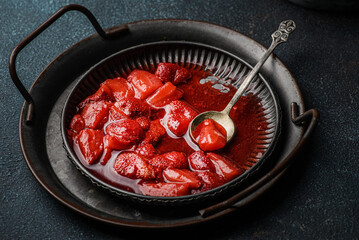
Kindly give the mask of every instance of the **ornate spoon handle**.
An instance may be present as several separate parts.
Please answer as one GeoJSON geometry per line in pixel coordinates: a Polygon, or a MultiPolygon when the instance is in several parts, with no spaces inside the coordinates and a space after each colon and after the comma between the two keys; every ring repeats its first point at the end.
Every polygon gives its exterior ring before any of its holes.
{"type": "Polygon", "coordinates": [[[234,105],[239,99],[245,91],[252,80],[258,72],[259,70],[273,51],[279,44],[287,41],[290,33],[294,31],[296,27],[295,22],[291,20],[287,20],[282,22],[281,21],[279,28],[271,35],[272,37],[272,42],[270,46],[264,55],[260,60],[255,66],[250,73],[245,79],[237,91],[228,104],[222,112],[228,115],[230,111],[234,105]]]}

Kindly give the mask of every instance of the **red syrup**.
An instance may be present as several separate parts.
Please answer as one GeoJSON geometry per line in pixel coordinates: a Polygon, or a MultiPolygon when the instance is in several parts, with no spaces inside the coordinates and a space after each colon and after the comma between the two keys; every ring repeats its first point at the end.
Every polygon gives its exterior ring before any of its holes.
{"type": "MultiPolygon", "coordinates": [[[[230,116],[233,120],[237,128],[237,133],[231,142],[227,144],[224,148],[213,152],[230,160],[239,170],[238,175],[251,168],[264,153],[266,149],[260,148],[261,136],[268,127],[260,101],[254,94],[250,93],[241,98],[232,109],[230,116]]],[[[231,85],[225,85],[227,93],[225,93],[213,87],[214,83],[210,81],[202,81],[212,75],[202,70],[197,70],[189,69],[192,76],[186,83],[177,84],[176,87],[184,94],[180,100],[187,103],[199,113],[206,111],[222,111],[237,90],[231,85]]],[[[141,184],[149,182],[154,183],[167,182],[162,178],[149,181],[138,179],[133,179],[120,175],[114,170],[114,166],[117,156],[122,152],[134,151],[137,146],[136,144],[129,149],[119,151],[115,150],[111,150],[111,157],[105,165],[101,164],[103,156],[94,164],[88,164],[82,154],[78,143],[73,140],[73,148],[77,156],[85,168],[98,179],[108,184],[126,191],[142,194],[141,188],[141,184]]],[[[161,118],[161,123],[166,130],[166,133],[157,144],[153,145],[160,155],[172,151],[183,152],[187,157],[196,151],[200,150],[198,146],[193,142],[189,136],[188,131],[184,136],[178,137],[169,130],[166,124],[166,118],[169,110],[167,106],[159,108],[153,108],[156,114],[151,115],[151,120],[161,118]]],[[[207,186],[203,190],[193,189],[186,194],[193,194],[210,189],[212,188],[207,186]]],[[[108,119],[103,128],[104,129],[110,123],[108,119]]],[[[213,184],[213,188],[223,183],[219,184],[213,184]]],[[[194,171],[190,167],[188,171],[194,171]]]]}
{"type": "MultiPolygon", "coordinates": [[[[251,93],[241,97],[239,101],[235,104],[230,113],[230,116],[236,125],[237,133],[231,142],[223,149],[215,151],[231,159],[240,167],[246,170],[253,164],[248,164],[248,160],[256,157],[260,157],[266,151],[263,149],[257,149],[257,143],[261,134],[268,128],[266,119],[263,115],[264,110],[261,105],[260,100],[256,96],[251,93]],[[257,156],[252,155],[253,152],[257,152],[257,156]]],[[[192,106],[201,113],[207,111],[222,111],[227,105],[235,93],[237,89],[230,85],[226,86],[230,89],[228,93],[223,93],[218,90],[213,88],[213,85],[210,81],[203,84],[199,83],[201,79],[206,78],[206,73],[202,71],[193,71],[192,80],[187,84],[177,86],[184,92],[183,99],[187,101],[192,106]]]]}

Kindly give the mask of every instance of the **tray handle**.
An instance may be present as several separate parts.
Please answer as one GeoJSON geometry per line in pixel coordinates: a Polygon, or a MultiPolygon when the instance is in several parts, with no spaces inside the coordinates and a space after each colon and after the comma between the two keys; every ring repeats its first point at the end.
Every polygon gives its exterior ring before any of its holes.
{"type": "Polygon", "coordinates": [[[202,217],[209,217],[220,212],[229,208],[238,208],[242,207],[246,205],[255,199],[270,188],[282,174],[283,174],[293,161],[294,157],[297,153],[302,147],[313,132],[317,124],[319,117],[319,113],[316,109],[312,109],[308,110],[302,114],[298,116],[298,107],[297,103],[291,103],[291,119],[294,124],[298,125],[302,125],[309,120],[310,120],[309,124],[307,128],[300,141],[289,155],[269,172],[261,178],[243,190],[239,193],[224,201],[214,205],[198,211],[202,217]]]}
{"type": "Polygon", "coordinates": [[[9,61],[9,71],[13,82],[26,101],[29,105],[26,116],[26,123],[28,124],[32,121],[35,107],[33,99],[20,80],[17,74],[16,69],[16,58],[19,52],[40,34],[59,18],[64,14],[69,11],[75,10],[80,12],[84,14],[89,20],[98,34],[104,39],[111,39],[117,37],[121,33],[128,30],[128,26],[126,25],[119,29],[114,31],[104,31],[92,13],[86,8],[80,5],[75,4],[71,4],[65,6],[61,8],[54,14],[43,23],[35,30],[15,47],[10,56],[9,61]]]}

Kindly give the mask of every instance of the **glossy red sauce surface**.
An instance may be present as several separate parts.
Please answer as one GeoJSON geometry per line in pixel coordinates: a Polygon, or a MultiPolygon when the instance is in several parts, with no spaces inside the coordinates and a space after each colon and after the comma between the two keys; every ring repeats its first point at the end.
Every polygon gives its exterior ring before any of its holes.
{"type": "MultiPolygon", "coordinates": [[[[240,166],[247,169],[248,161],[252,154],[256,148],[259,137],[263,130],[267,129],[267,124],[260,101],[257,97],[252,94],[245,95],[247,96],[242,96],[232,109],[230,115],[237,128],[237,134],[232,141],[224,149],[217,151],[235,161],[240,166]]],[[[209,82],[203,84],[199,83],[201,79],[205,78],[206,73],[201,71],[194,71],[193,74],[192,81],[187,84],[178,86],[178,87],[184,91],[183,99],[184,99],[191,105],[200,112],[210,111],[222,111],[226,106],[233,96],[237,89],[231,86],[227,86],[231,90],[227,93],[223,93],[212,87],[213,83],[209,82]]],[[[259,155],[264,154],[264,150],[257,149],[259,155]]]]}
{"type": "MultiPolygon", "coordinates": [[[[213,152],[227,159],[224,162],[225,165],[229,159],[229,169],[233,172],[223,174],[218,177],[215,173],[222,164],[221,160],[206,153],[208,158],[214,163],[216,171],[194,169],[189,158],[189,167],[178,168],[180,173],[185,175],[189,172],[191,180],[193,176],[201,182],[202,188],[190,188],[187,192],[179,188],[177,192],[181,195],[193,194],[211,189],[220,185],[232,179],[231,175],[238,176],[247,170],[256,163],[258,157],[265,153],[265,149],[258,147],[261,143],[260,136],[268,128],[266,120],[264,116],[263,109],[258,98],[251,93],[242,97],[233,108],[230,115],[237,127],[237,133],[233,140],[222,149],[213,152]]],[[[99,179],[113,186],[135,193],[162,196],[158,194],[157,187],[162,189],[162,185],[156,185],[156,189],[150,184],[160,184],[168,182],[173,183],[173,181],[168,181],[170,176],[160,177],[150,180],[132,178],[124,176],[113,170],[116,159],[121,153],[134,151],[141,144],[137,143],[124,150],[111,150],[109,159],[106,164],[101,164],[105,154],[100,158],[90,164],[85,159],[75,135],[70,128],[69,133],[69,138],[73,140],[73,148],[81,162],[91,173],[99,179]]],[[[189,70],[192,76],[186,83],[176,84],[177,89],[181,91],[183,94],[180,100],[187,103],[199,113],[206,111],[213,110],[222,111],[237,90],[231,86],[226,86],[230,92],[224,93],[213,87],[213,83],[209,81],[207,82],[201,80],[206,79],[210,74],[201,70],[189,70]]],[[[150,118],[156,118],[161,119],[161,123],[167,131],[157,143],[153,145],[158,152],[158,155],[174,151],[183,153],[187,158],[200,149],[190,138],[188,134],[178,137],[171,132],[165,123],[165,119],[162,119],[168,111],[168,105],[160,108],[152,108],[152,114],[150,118]]],[[[165,186],[168,188],[176,187],[182,185],[188,188],[188,183],[185,185],[177,184],[165,186]]],[[[169,174],[177,174],[176,167],[174,172],[170,169],[169,174]]],[[[106,134],[105,130],[110,120],[102,128],[106,134]]],[[[150,158],[144,162],[151,163],[150,158]]],[[[194,187],[197,183],[191,183],[194,187]]]]}

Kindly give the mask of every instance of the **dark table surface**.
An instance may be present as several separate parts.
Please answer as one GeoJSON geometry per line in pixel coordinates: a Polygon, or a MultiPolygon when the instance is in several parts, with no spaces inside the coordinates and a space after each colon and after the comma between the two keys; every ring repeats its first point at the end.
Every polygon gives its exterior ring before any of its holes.
{"type": "MultiPolygon", "coordinates": [[[[297,25],[297,29],[286,46],[278,49],[276,53],[295,77],[302,92],[307,108],[317,108],[321,115],[320,122],[308,145],[285,177],[271,191],[248,208],[207,224],[184,229],[168,231],[146,231],[147,236],[186,237],[192,236],[215,239],[359,239],[359,207],[359,129],[357,125],[359,118],[359,15],[355,12],[324,12],[302,8],[283,0],[253,1],[172,1],[75,1],[91,10],[104,28],[129,22],[147,19],[174,18],[200,20],[225,26],[243,33],[269,47],[271,39],[269,35],[282,20],[293,19],[297,25]]],[[[81,216],[59,203],[38,184],[24,161],[19,143],[18,124],[23,99],[12,83],[8,71],[8,57],[13,48],[33,30],[58,9],[70,1],[11,1],[1,0],[0,5],[1,42],[0,75],[1,86],[0,103],[0,239],[105,239],[138,237],[142,231],[107,226],[81,216]]],[[[68,13],[28,46],[18,57],[18,73],[28,88],[45,66],[61,52],[93,32],[92,28],[84,17],[77,13],[68,13]]]]}

